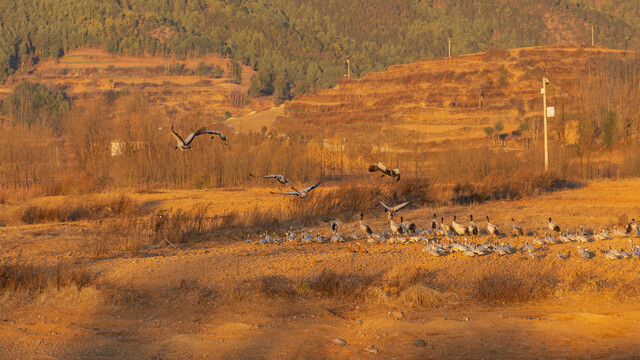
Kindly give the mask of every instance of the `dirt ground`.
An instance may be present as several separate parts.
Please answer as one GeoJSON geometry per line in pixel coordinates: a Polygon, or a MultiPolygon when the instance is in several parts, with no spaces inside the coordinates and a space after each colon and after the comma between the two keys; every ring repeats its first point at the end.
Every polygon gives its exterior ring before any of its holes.
{"type": "MultiPolygon", "coordinates": [[[[333,359],[356,358],[407,359],[511,359],[566,358],[615,359],[640,357],[640,296],[615,297],[609,290],[555,293],[542,300],[502,304],[473,300],[474,285],[484,273],[500,268],[533,271],[543,269],[561,279],[586,270],[628,281],[639,278],[638,260],[607,261],[600,251],[611,245],[617,249],[629,246],[626,238],[592,242],[584,246],[597,253],[591,261],[577,257],[575,243],[539,247],[540,260],[528,260],[520,253],[498,258],[495,254],[470,259],[457,254],[434,259],[421,251],[423,244],[375,245],[359,239],[339,244],[300,244],[260,245],[212,236],[176,247],[145,245],[138,256],[115,252],[97,260],[91,256],[91,239],[96,223],[77,223],[28,225],[12,224],[0,230],[0,260],[50,264],[70,258],[82,263],[96,279],[89,287],[54,289],[28,299],[16,294],[0,294],[0,359],[245,359],[333,359]],[[432,273],[439,290],[460,294],[460,303],[437,307],[413,307],[399,303],[379,304],[366,297],[325,297],[301,290],[294,294],[259,289],[265,278],[286,278],[296,289],[310,277],[328,271],[351,274],[368,274],[382,278],[411,269],[432,273]],[[570,252],[566,262],[555,258],[556,251],[570,252]],[[346,345],[334,344],[332,339],[343,339],[346,345]],[[363,252],[353,251],[358,241],[363,252]]],[[[534,198],[461,207],[409,209],[404,218],[425,225],[434,211],[449,219],[454,214],[466,219],[471,212],[481,219],[488,213],[494,222],[506,229],[512,217],[531,230],[542,230],[549,215],[572,230],[582,225],[593,230],[610,229],[624,216],[640,218],[637,180],[601,182],[534,198]]],[[[183,196],[167,191],[145,195],[153,209],[188,206],[183,196]]],[[[269,196],[262,190],[197,193],[198,200],[224,198],[247,199],[247,193],[264,199],[269,196]]],[[[367,214],[367,221],[377,232],[388,229],[383,213],[367,214]]],[[[343,222],[341,232],[348,235],[358,222],[343,222]]],[[[327,224],[306,230],[330,235],[327,224]]],[[[501,238],[516,247],[528,239],[501,238]]]]}

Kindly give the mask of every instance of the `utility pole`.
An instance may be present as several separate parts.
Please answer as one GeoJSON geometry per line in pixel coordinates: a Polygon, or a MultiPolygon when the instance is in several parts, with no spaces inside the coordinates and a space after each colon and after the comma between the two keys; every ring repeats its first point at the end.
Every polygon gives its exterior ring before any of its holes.
{"type": "Polygon", "coordinates": [[[348,71],[348,79],[352,78],[351,77],[350,74],[350,61],[351,60],[347,59],[348,71]]]}
{"type": "Polygon", "coordinates": [[[546,93],[546,85],[550,82],[546,77],[542,79],[543,84],[543,88],[540,90],[543,95],[543,104],[544,126],[544,150],[545,154],[544,155],[545,171],[548,171],[548,139],[547,120],[547,116],[546,93]]]}
{"type": "Polygon", "coordinates": [[[451,57],[451,39],[452,38],[448,37],[448,57],[451,57]]]}

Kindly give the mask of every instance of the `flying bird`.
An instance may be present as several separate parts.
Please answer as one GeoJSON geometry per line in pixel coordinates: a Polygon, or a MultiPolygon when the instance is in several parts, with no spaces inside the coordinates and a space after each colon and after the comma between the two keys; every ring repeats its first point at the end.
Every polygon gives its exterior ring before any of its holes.
{"type": "Polygon", "coordinates": [[[282,175],[277,174],[261,176],[257,176],[250,173],[249,174],[250,176],[256,178],[270,179],[274,179],[278,181],[279,183],[284,184],[289,184],[293,190],[297,190],[290,180],[289,180],[282,175]]]}
{"type": "Polygon", "coordinates": [[[374,172],[379,171],[382,173],[382,177],[387,176],[391,177],[392,178],[396,178],[397,183],[400,179],[400,171],[398,168],[394,169],[388,169],[385,165],[380,162],[376,163],[378,164],[373,164],[369,166],[368,171],[370,172],[374,172]]]}
{"type": "Polygon", "coordinates": [[[395,213],[402,209],[411,203],[411,201],[404,202],[393,207],[390,207],[385,204],[379,200],[377,201],[385,208],[386,212],[387,212],[392,215],[395,215],[395,213]]]}
{"type": "Polygon", "coordinates": [[[226,144],[224,145],[230,148],[229,140],[226,137],[221,131],[217,131],[207,130],[203,133],[214,135],[210,138],[212,139],[216,137],[217,136],[226,144]]]}
{"type": "Polygon", "coordinates": [[[302,199],[306,198],[308,195],[308,193],[317,187],[323,182],[321,181],[302,190],[297,190],[290,192],[282,193],[278,193],[272,192],[272,194],[286,195],[290,195],[297,196],[302,199]]]}
{"type": "Polygon", "coordinates": [[[177,145],[174,149],[179,149],[183,151],[191,148],[191,145],[190,145],[195,138],[197,136],[205,134],[211,134],[219,136],[224,141],[226,146],[230,146],[228,140],[222,133],[218,131],[208,130],[204,127],[200,129],[195,132],[191,133],[184,139],[178,134],[174,130],[173,123],[171,127],[171,132],[177,141],[177,145]]]}

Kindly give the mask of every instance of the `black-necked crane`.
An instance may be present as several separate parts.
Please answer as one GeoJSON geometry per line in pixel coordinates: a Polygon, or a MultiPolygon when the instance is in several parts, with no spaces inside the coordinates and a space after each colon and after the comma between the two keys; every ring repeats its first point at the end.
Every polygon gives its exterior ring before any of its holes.
{"type": "Polygon", "coordinates": [[[441,217],[441,221],[440,226],[446,233],[447,231],[447,236],[449,233],[453,233],[453,229],[451,225],[445,223],[443,217],[441,217]]]}
{"type": "Polygon", "coordinates": [[[487,222],[487,232],[492,236],[499,236],[500,234],[498,227],[490,222],[489,217],[490,216],[486,216],[487,222]]]}
{"type": "Polygon", "coordinates": [[[435,233],[436,229],[437,231],[438,224],[436,216],[436,213],[433,214],[433,219],[431,221],[431,230],[435,233]]]}
{"type": "Polygon", "coordinates": [[[400,179],[400,171],[398,168],[394,169],[388,169],[385,165],[380,162],[376,163],[378,164],[373,164],[369,166],[368,170],[370,171],[368,172],[374,172],[379,171],[382,173],[382,177],[387,176],[391,177],[392,178],[396,178],[397,183],[400,179]]]}
{"type": "Polygon", "coordinates": [[[180,135],[175,132],[173,124],[172,123],[171,129],[171,133],[177,141],[177,145],[174,149],[179,149],[183,151],[191,148],[191,144],[195,137],[200,135],[207,134],[211,134],[215,136],[219,136],[225,143],[225,145],[229,146],[229,141],[220,131],[208,130],[204,127],[194,132],[189,134],[184,140],[180,135]]]}
{"type": "Polygon", "coordinates": [[[297,190],[290,192],[282,193],[278,193],[272,192],[272,194],[287,195],[291,195],[299,197],[301,199],[303,199],[307,197],[309,192],[316,188],[317,187],[323,182],[321,181],[302,190],[297,190]]]}
{"type": "Polygon", "coordinates": [[[455,215],[452,221],[451,226],[455,232],[456,233],[459,235],[469,235],[468,228],[456,222],[456,217],[455,215]]]}
{"type": "Polygon", "coordinates": [[[633,217],[632,221],[627,224],[626,229],[625,229],[627,234],[636,233],[637,233],[638,229],[638,225],[633,217]]]}
{"type": "Polygon", "coordinates": [[[468,230],[469,235],[478,236],[479,234],[479,230],[473,219],[473,215],[470,215],[470,221],[467,227],[467,232],[468,230]]]}
{"type": "Polygon", "coordinates": [[[249,174],[250,176],[255,178],[270,179],[274,179],[280,183],[281,184],[289,184],[290,186],[293,190],[297,190],[290,180],[283,176],[284,175],[276,174],[261,176],[257,176],[250,173],[249,174]]]}
{"type": "Polygon", "coordinates": [[[390,228],[391,230],[394,235],[400,235],[398,236],[404,235],[404,229],[401,224],[396,223],[393,218],[394,215],[390,212],[389,211],[388,216],[390,224],[390,228]]]}
{"type": "Polygon", "coordinates": [[[513,218],[511,219],[512,223],[512,227],[513,233],[514,235],[519,237],[524,235],[524,231],[522,227],[517,224],[516,223],[514,219],[513,218]]]}
{"type": "Polygon", "coordinates": [[[397,212],[405,207],[411,203],[411,201],[407,201],[392,207],[389,206],[383,203],[382,201],[378,200],[378,202],[382,205],[386,212],[387,212],[391,215],[395,215],[396,213],[397,212]]]}
{"type": "Polygon", "coordinates": [[[559,224],[555,222],[549,217],[548,220],[548,229],[552,231],[556,232],[559,234],[561,231],[560,225],[559,224]]]}
{"type": "Polygon", "coordinates": [[[364,220],[364,214],[362,213],[360,213],[360,220],[359,224],[361,231],[363,231],[366,235],[370,237],[373,233],[371,229],[368,224],[364,223],[363,218],[364,220]]]}

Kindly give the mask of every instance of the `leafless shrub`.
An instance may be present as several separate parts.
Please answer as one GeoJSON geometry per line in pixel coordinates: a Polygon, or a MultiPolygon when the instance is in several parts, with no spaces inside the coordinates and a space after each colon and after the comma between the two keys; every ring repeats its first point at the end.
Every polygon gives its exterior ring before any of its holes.
{"type": "Polygon", "coordinates": [[[476,282],[474,286],[474,297],[478,300],[493,303],[499,303],[503,304],[512,303],[521,303],[536,300],[543,299],[552,295],[556,287],[557,281],[550,272],[537,271],[510,273],[509,269],[499,269],[491,272],[480,277],[476,282]]]}
{"type": "Polygon", "coordinates": [[[273,275],[269,276],[264,276],[259,279],[259,292],[270,297],[274,296],[285,297],[289,298],[296,295],[296,291],[293,286],[293,281],[286,277],[281,275],[273,275]]]}
{"type": "Polygon", "coordinates": [[[150,225],[150,237],[154,243],[168,242],[170,244],[181,244],[186,242],[193,238],[210,232],[218,228],[227,227],[234,221],[235,213],[217,216],[212,218],[208,217],[208,210],[210,205],[199,205],[189,212],[184,212],[181,210],[174,212],[164,212],[151,216],[150,225]]]}
{"type": "Polygon", "coordinates": [[[373,281],[373,276],[367,276],[351,274],[339,274],[330,270],[323,270],[321,273],[311,277],[307,282],[311,289],[322,296],[344,299],[363,299],[366,293],[366,289],[373,281]]]}
{"type": "Polygon", "coordinates": [[[460,303],[460,299],[457,294],[448,292],[444,293],[421,284],[416,284],[402,291],[399,296],[397,301],[404,306],[423,308],[440,308],[448,306],[455,306],[460,303]]]}
{"type": "Polygon", "coordinates": [[[134,256],[138,256],[142,245],[147,241],[148,237],[145,224],[142,219],[135,217],[123,217],[102,224],[97,228],[93,240],[92,248],[94,257],[100,257],[105,255],[109,249],[113,249],[127,252],[134,256]]]}

